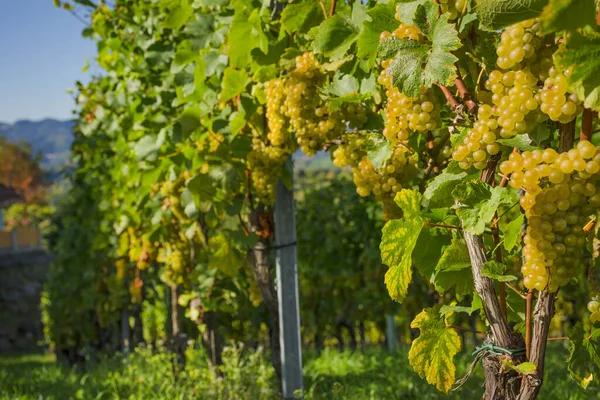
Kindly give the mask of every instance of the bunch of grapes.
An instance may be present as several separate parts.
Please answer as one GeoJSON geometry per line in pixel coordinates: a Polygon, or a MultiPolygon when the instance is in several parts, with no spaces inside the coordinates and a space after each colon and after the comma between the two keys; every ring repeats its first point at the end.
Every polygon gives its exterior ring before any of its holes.
{"type": "Polygon", "coordinates": [[[275,79],[265,83],[265,92],[267,99],[266,117],[267,117],[269,131],[268,132],[267,137],[272,146],[281,146],[285,144],[288,138],[288,123],[283,111],[285,110],[283,106],[285,99],[285,82],[281,79],[275,79]]]}
{"type": "Polygon", "coordinates": [[[354,182],[357,188],[357,193],[364,198],[372,192],[379,201],[385,198],[394,198],[395,194],[402,189],[402,182],[408,181],[408,172],[406,168],[409,164],[414,165],[415,161],[412,157],[407,156],[406,148],[398,145],[392,152],[390,157],[379,170],[375,170],[373,166],[366,156],[362,157],[357,166],[353,168],[354,182]]]}
{"type": "Polygon", "coordinates": [[[594,292],[596,293],[591,293],[590,298],[592,299],[588,302],[587,307],[588,311],[592,314],[590,316],[590,320],[593,324],[594,323],[600,320],[600,293],[594,292]]]}
{"type": "Polygon", "coordinates": [[[600,150],[588,141],[580,141],[576,148],[560,154],[552,149],[536,150],[531,152],[513,153],[500,166],[500,171],[504,174],[511,174],[510,185],[516,188],[523,188],[525,193],[519,200],[529,222],[525,233],[523,253],[525,261],[522,267],[525,288],[541,290],[547,287],[551,291],[555,291],[561,286],[565,285],[576,272],[581,262],[585,248],[587,235],[586,226],[589,221],[589,216],[595,213],[600,204],[600,195],[595,184],[600,177],[600,150]]]}
{"type": "Polygon", "coordinates": [[[400,92],[391,82],[391,77],[386,74],[384,69],[380,75],[379,82],[385,86],[387,98],[385,127],[382,133],[393,143],[408,140],[411,132],[417,132],[426,133],[438,128],[441,125],[440,120],[440,107],[431,91],[423,90],[421,95],[417,99],[412,99],[400,92]]]}
{"type": "Polygon", "coordinates": [[[165,282],[177,284],[183,284],[184,280],[183,280],[185,265],[185,253],[183,249],[179,247],[178,243],[187,243],[185,242],[180,242],[176,243],[164,242],[162,247],[158,253],[157,261],[166,265],[166,267],[163,273],[162,278],[165,282]]]}
{"type": "Polygon", "coordinates": [[[364,138],[357,134],[345,136],[345,141],[332,152],[333,162],[335,166],[341,167],[349,165],[353,166],[357,166],[361,159],[366,156],[366,152],[362,150],[362,147],[364,142],[364,138]]]}
{"type": "Polygon", "coordinates": [[[252,145],[252,150],[248,155],[248,168],[251,173],[252,183],[258,199],[265,204],[273,204],[275,197],[275,192],[277,180],[284,164],[295,149],[288,146],[273,146],[263,140],[258,135],[253,138],[252,145]]]}
{"type": "Polygon", "coordinates": [[[440,7],[442,12],[447,15],[449,20],[452,21],[456,20],[459,17],[464,14],[467,4],[467,0],[439,0],[440,7]]]}
{"type": "Polygon", "coordinates": [[[283,105],[284,113],[290,120],[291,126],[295,132],[298,144],[305,154],[312,155],[323,148],[324,144],[338,136],[346,127],[344,116],[341,110],[330,111],[327,103],[320,98],[316,88],[325,81],[325,75],[312,52],[308,52],[296,58],[296,69],[291,72],[289,78],[285,84],[286,97],[283,105]]]}
{"type": "Polygon", "coordinates": [[[570,71],[559,72],[555,67],[551,67],[548,73],[549,77],[545,79],[543,88],[540,95],[541,101],[540,109],[554,121],[558,121],[562,123],[567,123],[575,119],[576,115],[582,112],[583,108],[582,103],[576,94],[569,94],[567,91],[567,81],[570,71]]]}
{"type": "Polygon", "coordinates": [[[401,182],[405,182],[409,179],[410,171],[407,171],[406,166],[413,165],[417,162],[407,154],[407,149],[401,145],[395,147],[390,157],[380,169],[376,170],[368,159],[365,152],[362,148],[366,138],[357,135],[348,135],[346,141],[335,149],[332,154],[334,165],[342,167],[348,165],[352,167],[353,175],[353,180],[357,188],[357,193],[364,198],[372,193],[379,199],[394,197],[402,188],[401,182]]]}
{"type": "Polygon", "coordinates": [[[454,159],[459,162],[462,168],[469,169],[472,165],[479,169],[485,168],[489,157],[502,151],[497,139],[511,138],[518,134],[532,131],[537,124],[545,119],[542,114],[535,112],[539,106],[539,96],[537,92],[537,78],[526,68],[522,70],[502,72],[495,70],[491,72],[485,86],[492,94],[490,98],[492,104],[483,104],[479,107],[477,120],[469,131],[463,143],[457,147],[453,154],[454,159]]]}
{"type": "Polygon", "coordinates": [[[498,56],[497,63],[498,67],[505,70],[515,67],[519,67],[521,63],[530,63],[534,61],[536,56],[536,52],[540,49],[543,43],[542,37],[540,33],[540,22],[536,19],[531,19],[509,26],[502,32],[500,45],[497,48],[496,52],[498,56]]]}

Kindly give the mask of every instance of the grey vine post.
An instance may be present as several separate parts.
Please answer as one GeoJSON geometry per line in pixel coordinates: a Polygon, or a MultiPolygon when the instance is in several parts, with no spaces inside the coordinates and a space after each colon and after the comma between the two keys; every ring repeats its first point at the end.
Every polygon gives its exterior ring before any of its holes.
{"type": "Polygon", "coordinates": [[[302,377],[302,356],[300,326],[298,281],[295,212],[293,190],[287,188],[280,180],[277,184],[276,191],[275,220],[276,270],[276,276],[279,310],[280,339],[282,372],[282,394],[284,399],[294,399],[296,394],[301,392],[303,388],[302,377]]]}
{"type": "Polygon", "coordinates": [[[130,348],[130,333],[129,316],[129,312],[127,309],[123,309],[121,313],[121,349],[124,355],[128,355],[130,348]]]}
{"type": "Polygon", "coordinates": [[[390,353],[394,352],[397,348],[398,337],[397,336],[397,330],[395,325],[394,316],[393,314],[386,314],[386,334],[387,348],[390,353]]]}

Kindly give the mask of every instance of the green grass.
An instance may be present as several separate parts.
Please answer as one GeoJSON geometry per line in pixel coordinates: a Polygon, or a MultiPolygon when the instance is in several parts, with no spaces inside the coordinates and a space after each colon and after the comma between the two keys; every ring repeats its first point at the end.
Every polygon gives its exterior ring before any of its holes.
{"type": "MultiPolygon", "coordinates": [[[[202,350],[189,350],[187,370],[176,378],[173,373],[169,355],[163,352],[153,352],[148,349],[141,349],[125,358],[118,356],[88,365],[85,369],[73,368],[57,363],[52,355],[6,356],[0,359],[0,399],[41,399],[45,400],[92,399],[278,399],[275,377],[264,353],[230,346],[224,355],[225,364],[220,368],[220,375],[208,370],[202,350]]],[[[305,355],[305,399],[447,399],[477,399],[481,397],[482,372],[479,366],[463,387],[447,396],[437,391],[416,375],[408,364],[406,348],[392,355],[379,350],[352,353],[329,350],[318,356],[310,352],[305,355]]],[[[567,374],[565,362],[568,352],[562,343],[551,343],[545,384],[539,399],[576,400],[600,398],[600,392],[596,389],[581,390],[567,374]]],[[[472,358],[467,352],[457,355],[457,377],[463,376],[472,358]]]]}

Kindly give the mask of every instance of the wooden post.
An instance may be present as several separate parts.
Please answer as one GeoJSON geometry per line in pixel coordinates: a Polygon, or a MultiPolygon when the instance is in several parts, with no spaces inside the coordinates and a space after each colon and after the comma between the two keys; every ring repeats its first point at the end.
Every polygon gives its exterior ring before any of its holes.
{"type": "Polygon", "coordinates": [[[394,319],[394,315],[390,314],[386,314],[386,339],[388,352],[390,353],[394,352],[397,348],[397,331],[394,319]]]}
{"type": "MultiPolygon", "coordinates": [[[[295,212],[293,194],[293,190],[288,189],[280,180],[277,184],[276,191],[275,222],[276,264],[276,276],[279,310],[279,317],[282,375],[282,395],[284,399],[294,399],[296,393],[301,392],[303,388],[302,375],[302,356],[300,326],[298,280],[297,271],[297,257],[295,212]]],[[[291,159],[287,162],[292,163],[291,159]]]]}
{"type": "Polygon", "coordinates": [[[11,231],[12,241],[12,245],[13,251],[17,251],[19,247],[18,241],[17,230],[15,229],[11,231]]]}
{"type": "Polygon", "coordinates": [[[127,356],[129,352],[130,348],[130,332],[129,317],[129,313],[127,309],[123,309],[121,313],[121,349],[124,355],[127,356]]]}

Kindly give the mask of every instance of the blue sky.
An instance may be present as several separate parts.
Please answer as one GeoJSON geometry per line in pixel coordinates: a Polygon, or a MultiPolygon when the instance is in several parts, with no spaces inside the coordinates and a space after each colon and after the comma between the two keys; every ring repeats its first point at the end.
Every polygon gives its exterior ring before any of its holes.
{"type": "Polygon", "coordinates": [[[99,67],[93,65],[96,46],[92,40],[81,38],[81,32],[85,26],[67,11],[54,7],[51,0],[0,0],[0,122],[13,123],[17,120],[24,119],[39,120],[45,118],[68,119],[74,106],[72,95],[67,94],[66,90],[73,87],[76,80],[86,81],[91,73],[99,73],[99,67]],[[87,73],[81,72],[87,58],[91,66],[87,73]]]}

